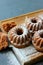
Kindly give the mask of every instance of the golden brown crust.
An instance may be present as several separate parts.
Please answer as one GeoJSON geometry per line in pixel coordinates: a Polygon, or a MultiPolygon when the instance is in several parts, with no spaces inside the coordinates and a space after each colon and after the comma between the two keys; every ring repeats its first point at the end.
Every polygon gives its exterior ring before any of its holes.
{"type": "Polygon", "coordinates": [[[30,33],[25,26],[21,25],[17,26],[13,28],[8,32],[9,38],[10,42],[11,40],[11,45],[12,43],[15,47],[19,48],[23,48],[29,46],[31,40],[31,36],[30,33]]]}
{"type": "Polygon", "coordinates": [[[6,34],[2,32],[0,32],[0,50],[6,49],[8,46],[8,38],[6,34]]]}
{"type": "Polygon", "coordinates": [[[7,23],[9,22],[5,23],[3,23],[2,26],[3,30],[1,31],[5,30],[3,31],[7,32],[12,28],[16,26],[16,23],[14,22],[7,23]]]}
{"type": "Polygon", "coordinates": [[[36,33],[34,32],[42,29],[43,29],[43,22],[41,18],[37,17],[34,17],[30,18],[26,18],[25,22],[26,21],[26,23],[25,23],[27,28],[31,31],[33,32],[31,33],[36,33]]]}
{"type": "Polygon", "coordinates": [[[35,48],[39,51],[43,52],[43,30],[40,30],[36,32],[35,33],[33,37],[32,42],[35,48]]]}
{"type": "Polygon", "coordinates": [[[24,48],[29,46],[30,44],[30,42],[27,43],[29,44],[21,45],[15,45],[13,42],[12,45],[13,45],[17,48],[24,48]]]}

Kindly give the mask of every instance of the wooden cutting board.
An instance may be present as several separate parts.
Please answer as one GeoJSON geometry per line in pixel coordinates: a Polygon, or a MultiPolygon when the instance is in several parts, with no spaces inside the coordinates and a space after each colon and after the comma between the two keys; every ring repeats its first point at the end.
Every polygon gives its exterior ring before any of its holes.
{"type": "MultiPolygon", "coordinates": [[[[34,47],[32,44],[31,45],[25,48],[20,49],[16,48],[15,47],[11,45],[11,47],[12,47],[14,52],[18,59],[21,65],[28,65],[34,63],[39,60],[42,59],[43,59],[43,53],[38,52],[34,47]]],[[[40,10],[33,12],[29,13],[19,16],[11,18],[4,20],[0,21],[1,22],[0,25],[3,25],[1,24],[5,22],[9,22],[13,21],[18,25],[19,25],[25,22],[26,21],[24,21],[26,16],[29,17],[31,17],[38,16],[42,18],[43,14],[43,9],[41,10],[40,10]]]]}

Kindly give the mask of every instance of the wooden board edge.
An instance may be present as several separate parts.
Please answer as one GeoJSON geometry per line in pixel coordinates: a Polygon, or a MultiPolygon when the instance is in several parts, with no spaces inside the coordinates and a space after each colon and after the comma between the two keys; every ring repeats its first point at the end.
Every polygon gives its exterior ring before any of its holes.
{"type": "Polygon", "coordinates": [[[0,22],[2,22],[10,20],[17,18],[28,15],[36,13],[43,11],[43,9],[39,9],[41,10],[38,10],[31,12],[24,14],[17,16],[6,19],[2,20],[0,20],[0,22]]]}

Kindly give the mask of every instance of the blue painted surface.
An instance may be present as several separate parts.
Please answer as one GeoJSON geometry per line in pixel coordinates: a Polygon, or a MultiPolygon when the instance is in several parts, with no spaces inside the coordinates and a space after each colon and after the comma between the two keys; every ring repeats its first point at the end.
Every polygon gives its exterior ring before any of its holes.
{"type": "MultiPolygon", "coordinates": [[[[43,0],[0,0],[0,20],[8,18],[13,17],[26,13],[37,10],[42,9],[43,9],[43,0]]],[[[15,58],[11,51],[5,53],[1,53],[0,51],[0,65],[17,65],[13,62],[16,61],[13,59],[15,58]],[[10,62],[7,61],[11,60],[10,61],[10,62]],[[12,58],[11,56],[12,54],[12,58]],[[9,52],[10,52],[10,53],[9,54],[9,52]],[[11,54],[11,55],[10,56],[10,54],[11,54]],[[8,56],[9,56],[9,57],[8,58],[8,56]],[[13,60],[14,60],[15,61],[13,61],[13,60]],[[12,63],[11,64],[11,62],[12,62],[12,63]]],[[[43,65],[43,62],[38,62],[40,63],[33,64],[36,65],[43,65]]],[[[17,63],[18,63],[18,62],[17,61],[17,63]]]]}
{"type": "Polygon", "coordinates": [[[7,50],[3,52],[0,52],[0,65],[20,65],[18,61],[15,56],[11,50],[7,50]]]}
{"type": "Polygon", "coordinates": [[[0,0],[0,18],[1,20],[4,19],[16,16],[29,12],[41,9],[43,9],[43,0],[0,0]]]}

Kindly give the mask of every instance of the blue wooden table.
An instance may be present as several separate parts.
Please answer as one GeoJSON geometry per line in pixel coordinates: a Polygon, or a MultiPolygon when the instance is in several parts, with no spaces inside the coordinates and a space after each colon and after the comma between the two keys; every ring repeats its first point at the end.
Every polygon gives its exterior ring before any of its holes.
{"type": "MultiPolygon", "coordinates": [[[[13,17],[26,13],[37,10],[42,9],[43,9],[43,0],[0,0],[0,20],[2,20],[8,18],[13,17]]],[[[6,51],[1,53],[0,51],[0,65],[14,65],[18,64],[19,65],[19,64],[15,56],[14,55],[11,50],[7,50],[7,53],[6,51]],[[16,62],[15,60],[16,59],[16,62]]],[[[43,65],[43,61],[41,61],[35,64],[33,65],[43,65]]]]}

